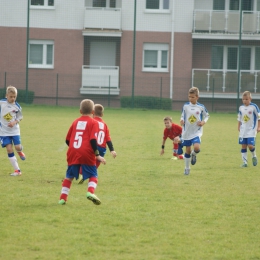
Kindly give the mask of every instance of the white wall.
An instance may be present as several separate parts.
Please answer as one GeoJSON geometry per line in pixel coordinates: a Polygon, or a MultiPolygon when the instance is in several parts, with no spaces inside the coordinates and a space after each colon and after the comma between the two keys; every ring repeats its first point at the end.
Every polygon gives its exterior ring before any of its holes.
{"type": "Polygon", "coordinates": [[[207,10],[212,10],[213,8],[213,0],[195,0],[194,3],[195,1],[194,5],[194,9],[207,10]]]}
{"type": "MultiPolygon", "coordinates": [[[[36,9],[30,8],[30,27],[43,28],[73,29],[83,29],[84,19],[84,0],[55,0],[55,9],[36,9]]],[[[27,27],[27,0],[0,0],[0,26],[17,27],[27,27]]]]}

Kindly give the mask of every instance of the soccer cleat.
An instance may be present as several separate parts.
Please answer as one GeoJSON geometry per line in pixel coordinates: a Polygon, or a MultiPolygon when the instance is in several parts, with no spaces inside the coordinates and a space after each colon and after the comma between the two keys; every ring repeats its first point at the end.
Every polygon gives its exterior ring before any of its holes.
{"type": "Polygon", "coordinates": [[[196,164],[196,155],[193,151],[193,153],[191,153],[191,164],[194,165],[196,164]]]}
{"type": "Polygon", "coordinates": [[[182,155],[178,155],[178,159],[184,159],[184,155],[180,154],[182,155]]]}
{"type": "Polygon", "coordinates": [[[100,199],[94,194],[90,192],[87,192],[86,196],[88,200],[90,200],[96,205],[100,205],[101,203],[100,199]]]}
{"type": "Polygon", "coordinates": [[[18,153],[19,157],[20,155],[21,160],[25,160],[26,158],[25,154],[21,151],[19,152],[18,153]]]}
{"type": "Polygon", "coordinates": [[[256,166],[258,162],[257,157],[253,157],[252,160],[253,166],[256,166]]]}
{"type": "Polygon", "coordinates": [[[79,174],[79,179],[78,184],[83,184],[84,180],[82,174],[79,174]]]}
{"type": "Polygon", "coordinates": [[[10,176],[20,176],[22,174],[20,170],[15,170],[14,173],[11,173],[10,176]]]}
{"type": "Polygon", "coordinates": [[[239,167],[244,168],[248,166],[246,165],[248,164],[244,163],[239,167]]]}
{"type": "Polygon", "coordinates": [[[184,174],[185,175],[189,175],[190,173],[190,169],[185,169],[184,174]]]}
{"type": "Polygon", "coordinates": [[[63,199],[59,200],[58,204],[63,205],[67,204],[65,203],[67,202],[63,199]]]}
{"type": "Polygon", "coordinates": [[[174,157],[171,158],[171,160],[178,160],[178,158],[174,156],[174,157]]]}

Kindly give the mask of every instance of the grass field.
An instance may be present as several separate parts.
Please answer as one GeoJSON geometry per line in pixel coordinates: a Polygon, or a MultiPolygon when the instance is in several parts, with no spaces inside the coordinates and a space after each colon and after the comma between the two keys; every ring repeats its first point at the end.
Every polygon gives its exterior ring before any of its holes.
{"type": "MultiPolygon", "coordinates": [[[[61,183],[66,171],[66,153],[65,136],[72,121],[79,116],[78,108],[34,106],[23,106],[24,119],[21,123],[21,137],[27,159],[19,162],[23,174],[19,177],[10,177],[11,168],[5,149],[1,149],[0,186],[1,213],[0,232],[0,260],[62,259],[123,260],[213,259],[218,260],[253,260],[260,259],[260,165],[253,167],[250,161],[248,168],[240,168],[241,160],[236,118],[236,114],[221,114],[211,113],[209,121],[204,127],[204,134],[202,138],[201,152],[198,156],[196,165],[192,166],[190,176],[183,176],[184,161],[172,161],[172,145],[170,140],[166,140],[165,155],[159,156],[164,126],[163,117],[170,114],[175,122],[179,124],[180,112],[151,110],[106,109],[104,118],[109,126],[114,146],[118,155],[115,160],[107,153],[107,165],[101,165],[99,169],[99,181],[96,193],[102,201],[101,206],[96,206],[85,198],[87,182],[82,185],[73,183],[71,189],[68,202],[65,206],[58,205],[61,183]]],[[[256,147],[260,147],[259,135],[256,147]]]]}

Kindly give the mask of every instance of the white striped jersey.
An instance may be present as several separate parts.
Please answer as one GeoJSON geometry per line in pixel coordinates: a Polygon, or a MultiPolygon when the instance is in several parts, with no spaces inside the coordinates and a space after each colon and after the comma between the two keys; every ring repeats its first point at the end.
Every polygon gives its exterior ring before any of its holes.
{"type": "Polygon", "coordinates": [[[240,126],[239,137],[242,138],[256,137],[258,124],[258,120],[260,120],[260,111],[257,105],[253,103],[251,103],[247,106],[243,105],[242,104],[239,108],[238,116],[237,119],[240,123],[241,125],[240,126]]]}
{"type": "Polygon", "coordinates": [[[9,103],[6,98],[0,100],[0,136],[11,136],[20,135],[20,129],[19,124],[14,125],[13,127],[9,127],[7,123],[17,120],[21,121],[20,120],[23,118],[21,110],[22,110],[21,106],[16,102],[13,104],[9,103]]]}
{"type": "Polygon", "coordinates": [[[201,137],[203,133],[203,127],[196,124],[200,121],[202,121],[207,122],[209,118],[209,114],[205,106],[197,102],[196,104],[192,104],[191,102],[186,102],[188,103],[185,103],[182,110],[181,119],[182,120],[184,121],[184,125],[182,127],[182,138],[185,140],[190,140],[196,137],[201,137]]]}

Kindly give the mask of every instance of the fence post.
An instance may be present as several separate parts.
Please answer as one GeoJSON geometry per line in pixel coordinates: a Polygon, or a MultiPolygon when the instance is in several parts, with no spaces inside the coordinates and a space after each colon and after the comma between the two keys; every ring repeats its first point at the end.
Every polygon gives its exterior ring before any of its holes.
{"type": "Polygon", "coordinates": [[[160,109],[162,109],[162,76],[160,79],[160,109]]]}
{"type": "Polygon", "coordinates": [[[58,74],[57,72],[56,81],[56,107],[58,104],[58,74]]]}
{"type": "Polygon", "coordinates": [[[3,97],[0,98],[4,98],[5,97],[6,89],[6,81],[7,75],[6,77],[7,73],[5,71],[4,76],[4,90],[3,97]]]}
{"type": "Polygon", "coordinates": [[[213,77],[212,91],[212,112],[214,108],[214,88],[215,84],[215,80],[213,77]]]}
{"type": "Polygon", "coordinates": [[[109,75],[109,87],[108,100],[108,107],[110,107],[110,79],[111,75],[109,75]]]}

